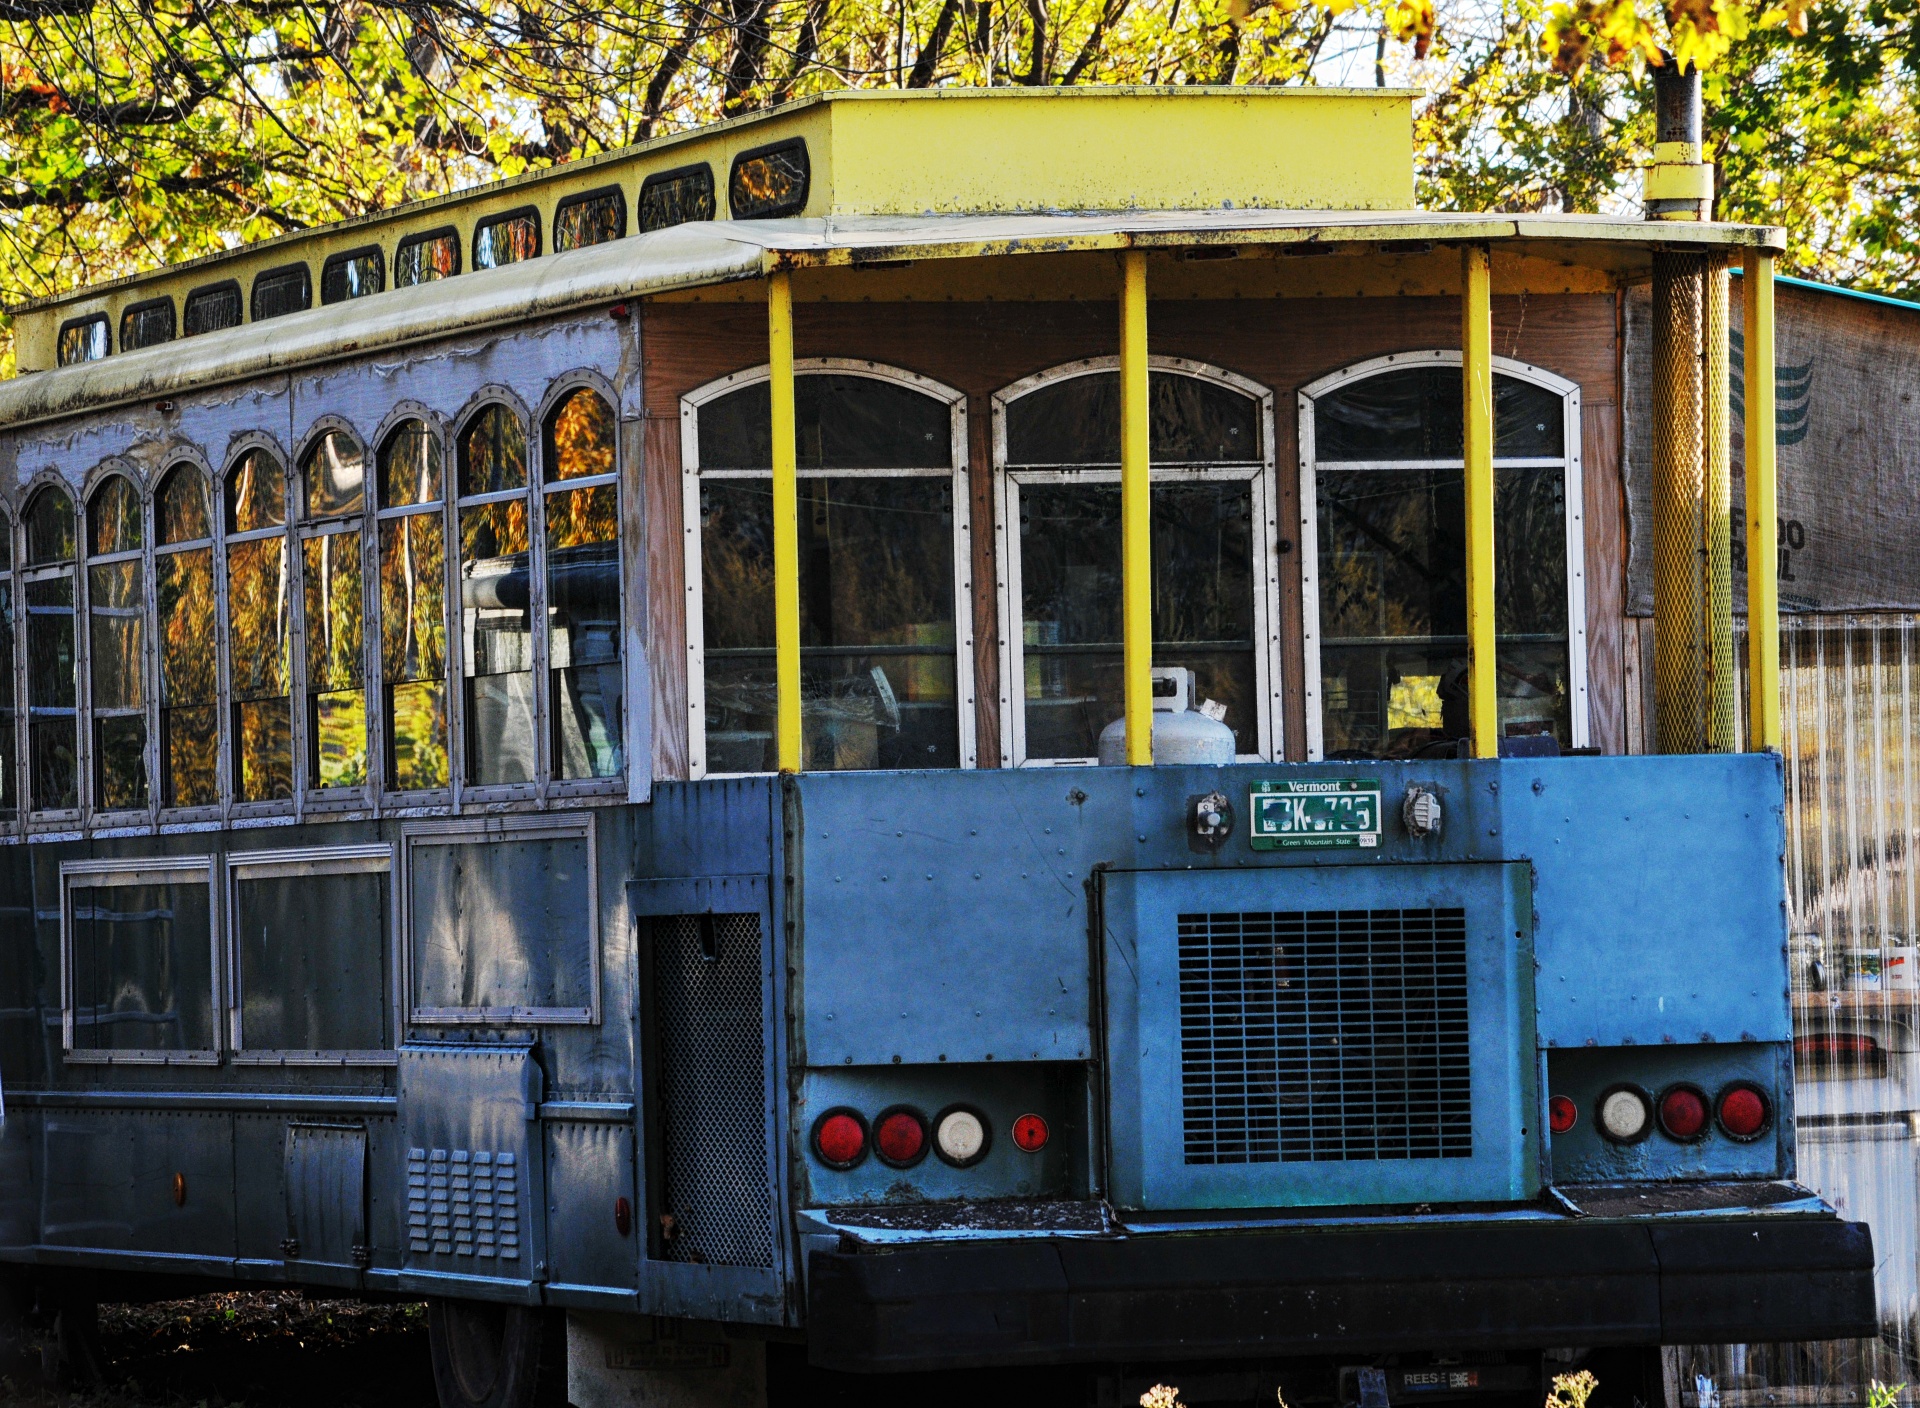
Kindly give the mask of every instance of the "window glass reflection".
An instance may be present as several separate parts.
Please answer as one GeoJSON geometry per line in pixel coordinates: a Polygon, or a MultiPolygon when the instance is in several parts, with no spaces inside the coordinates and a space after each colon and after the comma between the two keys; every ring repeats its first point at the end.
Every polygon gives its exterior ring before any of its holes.
{"type": "MultiPolygon", "coordinates": [[[[1019,490],[1023,683],[1027,758],[1094,757],[1101,729],[1123,713],[1120,495],[1118,483],[1025,485],[1019,490]]],[[[1240,754],[1258,752],[1251,482],[1155,483],[1151,489],[1153,665],[1192,668],[1199,698],[1223,705],[1240,754]]]]}
{"type": "Polygon", "coordinates": [[[74,557],[76,550],[74,503],[64,490],[48,485],[37,492],[27,505],[25,515],[27,562],[24,586],[27,636],[28,780],[32,808],[39,811],[72,809],[78,805],[77,709],[74,557]]]}
{"type": "Polygon", "coordinates": [[[73,886],[68,895],[71,947],[73,1023],[72,1049],[79,1051],[209,1051],[215,1046],[210,888],[203,877],[159,884],[73,886]]]}
{"type": "Polygon", "coordinates": [[[144,630],[146,617],[142,546],[141,506],[138,492],[128,480],[114,475],[100,484],[88,506],[89,562],[87,573],[92,736],[94,756],[94,807],[104,810],[125,810],[147,806],[144,630]]]}
{"type": "MultiPolygon", "coordinates": [[[[1326,427],[1341,458],[1316,470],[1321,715],[1324,754],[1330,758],[1450,756],[1468,735],[1465,547],[1458,368],[1395,372],[1340,389],[1334,413],[1316,409],[1316,450],[1326,427]],[[1342,469],[1343,459],[1385,457],[1388,451],[1426,458],[1450,450],[1456,462],[1442,466],[1380,464],[1342,469]]],[[[1495,463],[1496,688],[1501,737],[1547,733],[1567,748],[1573,741],[1564,465],[1534,466],[1495,463]]],[[[1530,407],[1526,423],[1502,429],[1501,456],[1559,454],[1564,410],[1556,393],[1511,378],[1495,377],[1507,408],[1530,407]]]]}
{"type": "Polygon", "coordinates": [[[155,576],[160,674],[160,802],[167,807],[209,806],[218,802],[218,710],[212,532],[206,478],[194,465],[175,466],[163,480],[156,502],[155,576]]]}
{"type": "MultiPolygon", "coordinates": [[[[959,766],[953,591],[952,482],[948,476],[906,477],[806,477],[799,484],[803,766],[809,770],[959,766]]],[[[770,480],[756,477],[706,479],[700,487],[707,769],[712,772],[770,771],[774,766],[775,665],[773,647],[772,505],[770,480]]]]}
{"type": "Polygon", "coordinates": [[[552,764],[556,778],[614,777],[623,770],[622,693],[617,488],[614,475],[617,423],[608,402],[591,389],[581,389],[567,397],[549,419],[545,476],[552,487],[544,501],[552,764]]]}
{"type": "MultiPolygon", "coordinates": [[[[1018,526],[1022,761],[1078,761],[1097,756],[1099,732],[1123,713],[1122,550],[1118,469],[1120,428],[1118,373],[1103,371],[1049,382],[1007,404],[1004,422],[1018,526]]],[[[1254,528],[1257,476],[1264,475],[1264,424],[1259,400],[1233,387],[1169,369],[1150,372],[1149,422],[1151,459],[1150,514],[1153,665],[1192,669],[1199,698],[1222,710],[1240,755],[1260,752],[1262,642],[1257,635],[1257,599],[1262,588],[1254,528]]]]}
{"type": "MultiPolygon", "coordinates": [[[[1009,403],[1005,415],[1008,463],[1015,465],[1117,465],[1120,457],[1120,388],[1118,372],[1096,372],[1046,384],[1009,403]]],[[[1219,384],[1167,371],[1152,371],[1149,383],[1150,456],[1154,464],[1247,463],[1262,457],[1258,404],[1245,394],[1219,384]]]]}
{"type": "Polygon", "coordinates": [[[248,453],[229,475],[227,486],[228,535],[226,557],[235,800],[246,802],[290,799],[293,790],[290,703],[291,648],[289,564],[285,531],[284,470],[268,453],[259,449],[248,453]]]}
{"type": "Polygon", "coordinates": [[[484,407],[459,438],[458,458],[462,649],[467,735],[467,781],[476,785],[527,783],[535,779],[534,673],[525,429],[517,417],[504,405],[484,407]]]}
{"type": "Polygon", "coordinates": [[[15,584],[12,572],[12,524],[0,517],[0,812],[11,813],[18,807],[16,744],[16,703],[14,668],[15,624],[14,620],[15,584]]]}
{"type": "Polygon", "coordinates": [[[309,452],[304,468],[305,516],[310,519],[360,512],[365,507],[365,472],[362,448],[352,436],[340,431],[327,431],[309,452]]]}
{"type": "Polygon", "coordinates": [[[326,431],[308,452],[302,466],[304,520],[300,529],[306,680],[306,741],[308,786],[324,789],[361,786],[367,779],[368,741],[364,682],[361,514],[366,502],[365,456],[358,440],[342,430],[326,431]]]}
{"type": "Polygon", "coordinates": [[[440,442],[423,422],[405,422],[388,438],[379,462],[382,507],[410,511],[382,514],[378,536],[382,668],[386,702],[388,786],[400,790],[443,788],[449,784],[447,665],[444,528],[439,505],[442,477],[440,442]]]}

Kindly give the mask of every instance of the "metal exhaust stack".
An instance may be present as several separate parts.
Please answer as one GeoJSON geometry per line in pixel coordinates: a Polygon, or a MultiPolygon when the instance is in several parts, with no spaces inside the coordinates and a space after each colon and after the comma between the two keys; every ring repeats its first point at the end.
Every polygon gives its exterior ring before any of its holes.
{"type": "MultiPolygon", "coordinates": [[[[1684,249],[1655,251],[1653,262],[1653,504],[1656,744],[1661,753],[1732,751],[1737,747],[1737,705],[1732,626],[1729,338],[1728,267],[1724,254],[1684,249]]],[[[1656,104],[1655,164],[1646,177],[1645,202],[1648,220],[1701,221],[1710,215],[1713,169],[1703,161],[1700,74],[1670,61],[1654,72],[1656,104]]]]}

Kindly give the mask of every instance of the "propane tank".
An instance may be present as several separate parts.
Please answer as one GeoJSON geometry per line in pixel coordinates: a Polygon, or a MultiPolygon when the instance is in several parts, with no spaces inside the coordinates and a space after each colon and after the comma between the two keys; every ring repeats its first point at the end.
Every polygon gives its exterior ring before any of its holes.
{"type": "MultiPolygon", "coordinates": [[[[1185,668],[1156,668],[1151,671],[1153,683],[1152,740],[1155,765],[1230,765],[1235,759],[1235,737],[1230,727],[1190,706],[1195,692],[1193,671],[1185,668]]],[[[1103,766],[1118,766],[1126,764],[1126,723],[1124,715],[1103,728],[1098,741],[1098,762],[1103,766]]]]}

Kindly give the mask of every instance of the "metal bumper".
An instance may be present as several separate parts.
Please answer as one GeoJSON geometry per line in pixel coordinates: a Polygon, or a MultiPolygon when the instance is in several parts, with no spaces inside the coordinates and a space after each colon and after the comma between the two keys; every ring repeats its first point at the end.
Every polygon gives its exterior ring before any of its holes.
{"type": "Polygon", "coordinates": [[[822,1367],[856,1371],[897,1371],[1081,1361],[1140,1361],[1450,1349],[1752,1342],[1860,1337],[1876,1334],[1871,1237],[1867,1225],[1826,1218],[1690,1219],[1655,1222],[1533,1221],[1362,1229],[1272,1229],[1096,1239],[1065,1238],[874,1246],[811,1253],[808,1281],[810,1359],[822,1367]]]}

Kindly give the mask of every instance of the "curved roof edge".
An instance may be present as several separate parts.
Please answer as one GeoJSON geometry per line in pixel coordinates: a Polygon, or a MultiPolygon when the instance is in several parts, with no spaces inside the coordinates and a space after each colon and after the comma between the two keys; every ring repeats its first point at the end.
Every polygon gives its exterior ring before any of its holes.
{"type": "Polygon", "coordinates": [[[1659,224],[1606,217],[1363,212],[1220,210],[1111,215],[881,216],[690,224],[289,315],[0,383],[0,430],[36,424],[334,362],[375,349],[388,350],[633,298],[761,277],[775,268],[838,267],[907,260],[1227,244],[1361,245],[1384,241],[1448,243],[1545,240],[1649,249],[1674,245],[1779,248],[1784,234],[1770,227],[1699,224],[1659,224]]]}

